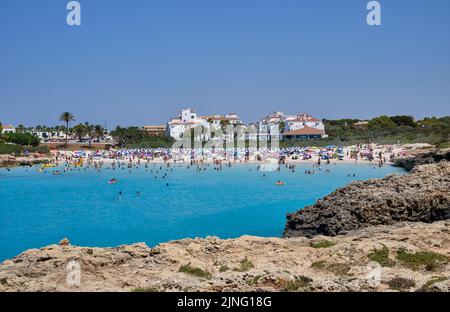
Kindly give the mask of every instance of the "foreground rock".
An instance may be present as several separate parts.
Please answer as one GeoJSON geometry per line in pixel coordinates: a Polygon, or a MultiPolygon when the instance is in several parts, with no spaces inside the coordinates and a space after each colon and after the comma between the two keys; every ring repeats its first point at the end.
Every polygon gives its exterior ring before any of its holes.
{"type": "Polygon", "coordinates": [[[444,160],[450,161],[450,149],[440,151],[436,152],[432,151],[424,153],[419,153],[415,155],[395,159],[395,164],[402,167],[407,168],[405,169],[410,170],[417,166],[427,164],[431,164],[438,163],[444,160]]]}
{"type": "Polygon", "coordinates": [[[450,163],[446,162],[436,164],[419,166],[413,169],[410,174],[404,176],[390,175],[385,178],[354,182],[343,188],[337,190],[316,203],[288,216],[284,233],[285,237],[324,235],[332,236],[346,233],[349,231],[373,225],[387,225],[402,221],[417,222],[433,222],[450,218],[450,163]]]}
{"type": "Polygon", "coordinates": [[[28,250],[15,258],[0,264],[0,291],[389,291],[393,290],[408,291],[450,291],[450,266],[447,259],[450,254],[450,223],[442,221],[431,224],[415,223],[404,223],[393,226],[371,227],[347,235],[330,238],[320,237],[309,239],[303,237],[286,239],[274,238],[242,237],[237,239],[222,240],[212,237],[204,239],[186,239],[162,244],[152,249],[142,243],[114,248],[89,248],[66,245],[53,245],[36,250],[28,250]],[[80,284],[76,284],[78,268],[80,284]],[[374,258],[381,263],[381,268],[375,263],[374,258]]]}
{"type": "Polygon", "coordinates": [[[308,239],[303,237],[286,239],[274,238],[243,237],[236,239],[223,240],[213,237],[202,239],[186,239],[162,244],[152,249],[142,243],[114,248],[90,248],[65,245],[53,245],[39,249],[27,251],[13,259],[0,263],[0,291],[385,291],[389,290],[412,291],[450,291],[450,266],[448,262],[450,251],[450,224],[443,221],[431,224],[407,223],[390,226],[372,227],[346,235],[332,238],[318,237],[308,239]],[[411,254],[426,252],[437,257],[434,265],[427,263],[404,262],[398,255],[407,251],[411,254]],[[381,269],[371,260],[375,257],[382,265],[381,269]],[[75,283],[78,271],[80,284],[75,283]],[[379,279],[371,280],[374,275],[379,279]]]}

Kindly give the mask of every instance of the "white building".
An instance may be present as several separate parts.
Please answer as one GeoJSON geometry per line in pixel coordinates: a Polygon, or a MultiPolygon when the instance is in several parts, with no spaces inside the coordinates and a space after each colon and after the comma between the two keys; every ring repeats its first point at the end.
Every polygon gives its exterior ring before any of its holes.
{"type": "Polygon", "coordinates": [[[14,126],[10,125],[3,125],[2,128],[2,134],[16,133],[14,132],[16,132],[16,128],[14,126]]]}
{"type": "Polygon", "coordinates": [[[40,131],[34,130],[33,129],[32,134],[36,136],[40,139],[44,141],[53,140],[60,140],[65,139],[65,132],[51,131],[40,131]]]}
{"type": "Polygon", "coordinates": [[[182,139],[184,133],[188,130],[197,127],[201,127],[209,129],[209,124],[206,119],[197,116],[197,112],[193,110],[189,109],[181,109],[181,112],[178,118],[173,118],[167,123],[166,130],[167,135],[177,140],[182,139]]]}
{"type": "Polygon", "coordinates": [[[278,111],[273,113],[265,118],[258,124],[258,128],[260,133],[260,139],[268,139],[275,136],[281,139],[283,134],[305,128],[306,129],[312,129],[319,130],[325,137],[325,127],[322,121],[309,115],[305,113],[294,115],[288,115],[278,111]]]}
{"type": "MultiPolygon", "coordinates": [[[[210,116],[198,116],[196,111],[189,109],[182,109],[178,118],[171,119],[167,124],[166,131],[167,135],[172,137],[177,140],[182,139],[184,133],[188,130],[197,127],[201,127],[204,133],[201,138],[203,140],[208,140],[211,136],[211,132],[215,132],[215,139],[222,139],[227,137],[217,134],[227,125],[244,125],[236,113],[231,113],[224,116],[218,114],[210,116]]],[[[231,137],[227,138],[231,140],[231,137]]]]}
{"type": "Polygon", "coordinates": [[[225,133],[225,127],[228,125],[236,126],[240,125],[244,130],[244,126],[242,121],[236,113],[231,113],[224,116],[218,114],[211,116],[203,116],[202,118],[208,122],[209,126],[209,132],[215,132],[214,138],[219,139],[224,139],[231,140],[235,138],[235,133],[229,134],[231,133],[225,133]],[[221,130],[223,135],[220,135],[221,130]]]}
{"type": "Polygon", "coordinates": [[[298,115],[294,117],[290,117],[286,118],[285,123],[285,127],[284,131],[293,131],[301,129],[307,127],[316,129],[321,130],[325,133],[325,127],[322,121],[309,115],[309,114],[304,113],[298,115]]]}

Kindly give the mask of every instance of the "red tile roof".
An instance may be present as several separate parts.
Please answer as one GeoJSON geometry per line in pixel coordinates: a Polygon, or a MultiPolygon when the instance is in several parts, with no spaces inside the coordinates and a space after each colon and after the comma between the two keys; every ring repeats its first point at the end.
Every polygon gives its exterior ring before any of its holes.
{"type": "Polygon", "coordinates": [[[324,131],[322,130],[309,127],[305,126],[306,127],[297,130],[286,132],[281,135],[285,136],[304,135],[324,135],[324,131]]]}

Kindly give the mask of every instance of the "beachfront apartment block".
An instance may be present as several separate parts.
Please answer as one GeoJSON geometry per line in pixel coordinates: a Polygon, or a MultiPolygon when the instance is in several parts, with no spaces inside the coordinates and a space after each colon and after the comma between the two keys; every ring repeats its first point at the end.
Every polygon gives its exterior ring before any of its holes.
{"type": "Polygon", "coordinates": [[[176,118],[171,119],[167,124],[166,129],[166,134],[171,137],[177,140],[182,139],[186,131],[197,127],[201,127],[203,131],[201,138],[203,140],[209,140],[212,136],[216,139],[232,139],[220,131],[228,125],[243,125],[243,124],[237,113],[232,113],[225,115],[221,115],[217,114],[209,116],[198,116],[197,111],[187,108],[189,109],[181,109],[180,115],[176,118]]]}
{"type": "Polygon", "coordinates": [[[245,125],[236,113],[232,113],[225,115],[198,116],[197,111],[189,109],[182,109],[178,117],[170,120],[166,126],[166,134],[171,137],[177,140],[181,140],[187,131],[200,126],[203,132],[200,137],[194,139],[208,140],[212,138],[219,139],[231,140],[237,137],[238,140],[269,140],[273,139],[286,140],[290,140],[313,139],[326,137],[324,122],[305,113],[289,115],[279,111],[268,115],[259,122],[254,124],[245,125]],[[245,135],[239,135],[237,129],[231,133],[227,133],[223,130],[228,125],[241,126],[239,129],[245,132],[245,135]]]}
{"type": "Polygon", "coordinates": [[[2,125],[1,129],[1,133],[3,134],[7,134],[14,133],[16,132],[16,128],[14,126],[10,125],[2,125]]]}
{"type": "Polygon", "coordinates": [[[277,111],[263,118],[258,124],[259,139],[269,139],[275,137],[279,139],[309,139],[326,137],[324,122],[306,113],[303,113],[294,115],[284,114],[283,112],[277,111]]]}
{"type": "Polygon", "coordinates": [[[152,136],[161,136],[165,135],[166,131],[166,126],[164,125],[146,125],[148,126],[143,126],[142,129],[144,131],[149,135],[152,136]]]}
{"type": "Polygon", "coordinates": [[[180,115],[176,118],[172,118],[167,124],[166,129],[166,134],[176,140],[181,140],[186,131],[198,127],[209,128],[208,122],[204,119],[198,116],[197,117],[197,112],[193,110],[188,108],[189,109],[181,109],[180,115]]]}

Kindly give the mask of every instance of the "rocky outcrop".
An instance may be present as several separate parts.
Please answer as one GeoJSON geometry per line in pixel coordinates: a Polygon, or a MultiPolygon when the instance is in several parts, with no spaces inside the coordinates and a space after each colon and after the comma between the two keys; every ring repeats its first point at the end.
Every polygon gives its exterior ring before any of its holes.
{"type": "Polygon", "coordinates": [[[450,224],[447,220],[431,224],[417,223],[403,223],[392,226],[370,227],[341,236],[329,238],[320,236],[309,239],[304,237],[290,238],[263,238],[246,236],[236,239],[223,240],[213,237],[202,239],[187,239],[165,243],[151,249],[142,243],[111,248],[94,248],[71,246],[68,241],[38,249],[29,250],[12,259],[0,264],[0,291],[393,291],[450,291],[450,266],[449,262],[450,248],[450,224]],[[420,255],[417,262],[414,255],[420,255]],[[428,257],[421,257],[425,252],[428,257]]]}
{"type": "Polygon", "coordinates": [[[402,176],[390,175],[385,178],[354,182],[343,188],[337,190],[314,204],[287,216],[287,221],[284,233],[285,237],[324,235],[333,236],[372,225],[388,225],[403,221],[418,222],[432,222],[450,218],[450,163],[446,162],[436,164],[419,166],[414,168],[410,174],[402,176]]]}
{"type": "Polygon", "coordinates": [[[4,168],[20,166],[31,166],[39,164],[51,162],[49,157],[41,156],[33,158],[27,157],[17,157],[9,155],[0,155],[0,168],[4,168]]]}
{"type": "Polygon", "coordinates": [[[403,157],[395,159],[394,163],[399,166],[403,167],[408,170],[412,169],[416,166],[427,164],[432,164],[437,163],[443,160],[450,161],[450,150],[441,150],[443,151],[434,152],[420,153],[413,156],[403,157]]]}

